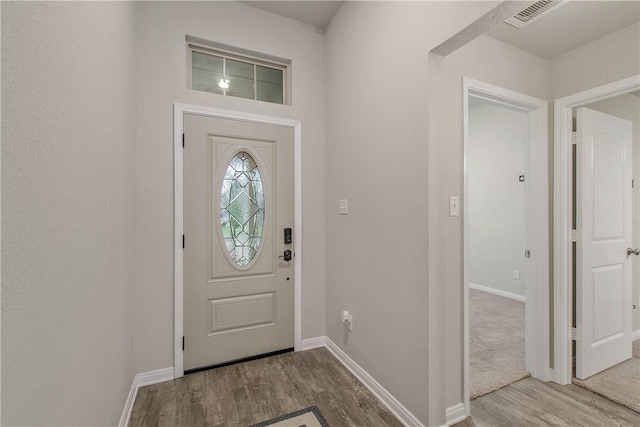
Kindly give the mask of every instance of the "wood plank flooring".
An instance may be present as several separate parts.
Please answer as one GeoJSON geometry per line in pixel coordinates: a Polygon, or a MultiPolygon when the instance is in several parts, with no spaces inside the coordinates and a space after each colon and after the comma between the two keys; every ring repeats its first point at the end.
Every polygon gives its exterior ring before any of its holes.
{"type": "Polygon", "coordinates": [[[325,347],[312,350],[285,354],[197,373],[176,380],[140,388],[133,409],[130,421],[130,426],[247,426],[314,405],[318,407],[328,424],[333,427],[352,426],[403,426],[325,347]]]}
{"type": "Polygon", "coordinates": [[[640,414],[589,391],[572,384],[563,386],[551,382],[545,383],[530,377],[471,401],[471,417],[457,424],[456,427],[487,426],[495,427],[540,426],[578,426],[583,427],[592,426],[596,427],[617,426],[640,426],[640,414]]]}
{"type": "MultiPolygon", "coordinates": [[[[247,426],[314,405],[318,407],[331,427],[369,427],[402,425],[326,348],[320,348],[302,352],[290,353],[193,374],[176,380],[144,387],[139,390],[130,419],[130,426],[247,426]]],[[[594,427],[621,426],[640,427],[640,414],[575,385],[559,385],[527,378],[471,401],[472,417],[455,425],[461,427],[567,426],[594,427]]]]}

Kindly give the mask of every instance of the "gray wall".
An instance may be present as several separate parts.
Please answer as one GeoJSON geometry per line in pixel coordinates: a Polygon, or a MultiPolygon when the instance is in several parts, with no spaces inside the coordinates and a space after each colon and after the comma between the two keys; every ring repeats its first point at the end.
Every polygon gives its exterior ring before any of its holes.
{"type": "Polygon", "coordinates": [[[443,329],[437,327],[444,301],[440,297],[445,286],[456,285],[430,281],[431,248],[430,203],[444,208],[447,202],[430,197],[428,127],[431,120],[428,114],[428,51],[492,8],[496,3],[476,2],[345,2],[331,23],[327,36],[327,149],[326,154],[327,286],[327,335],[425,424],[444,425],[444,403],[445,374],[443,367],[443,329]],[[353,332],[346,334],[340,320],[340,312],[343,308],[352,311],[354,325],[353,332]],[[348,199],[349,215],[338,215],[339,199],[348,199]]]}
{"type": "Polygon", "coordinates": [[[468,219],[469,223],[468,244],[469,281],[475,284],[521,296],[525,295],[526,273],[523,253],[526,248],[525,199],[527,182],[519,182],[519,175],[528,175],[528,130],[527,115],[523,112],[488,102],[482,102],[470,106],[468,121],[469,142],[467,152],[468,196],[468,219]],[[512,278],[514,269],[520,273],[520,280],[512,278]]]}
{"type": "Polygon", "coordinates": [[[447,379],[446,396],[446,407],[463,401],[462,375],[463,357],[463,325],[462,321],[463,299],[463,239],[462,217],[448,217],[447,201],[449,195],[463,195],[462,80],[464,76],[542,99],[549,99],[549,66],[548,61],[486,36],[481,36],[445,58],[433,58],[430,69],[430,132],[429,136],[433,165],[434,194],[430,195],[430,201],[437,203],[438,209],[430,220],[439,224],[442,239],[437,250],[442,260],[440,267],[445,290],[443,315],[447,334],[444,365],[447,379]]]}
{"type": "Polygon", "coordinates": [[[462,195],[462,75],[548,100],[638,73],[638,24],[549,62],[483,36],[444,59],[427,53],[500,2],[345,2],[325,36],[314,27],[233,2],[51,3],[2,3],[2,324],[2,411],[5,424],[115,424],[135,373],[173,366],[173,103],[180,102],[297,119],[303,121],[303,338],[326,334],[426,424],[444,425],[444,408],[462,402],[462,219],[447,217],[448,195],[462,195]],[[281,106],[186,90],[186,34],[292,59],[293,105],[281,106]],[[339,321],[340,310],[347,308],[354,314],[354,332],[346,336],[339,321]],[[349,198],[349,216],[338,216],[338,199],[349,198]]]}
{"type": "MultiPolygon", "coordinates": [[[[430,227],[437,230],[434,250],[430,252],[432,282],[438,283],[441,279],[445,284],[444,310],[445,326],[449,336],[446,341],[444,362],[447,380],[446,407],[462,401],[462,253],[462,227],[460,218],[450,218],[446,209],[446,200],[449,195],[462,194],[463,175],[462,170],[462,92],[461,77],[465,76],[542,99],[554,99],[637,74],[640,67],[640,48],[639,25],[635,24],[548,61],[486,36],[481,36],[444,59],[433,56],[430,62],[429,123],[430,164],[434,166],[430,171],[430,201],[440,201],[430,213],[430,227]]],[[[553,196],[553,143],[550,137],[550,202],[553,196]]],[[[550,226],[552,222],[553,203],[550,203],[550,226]]],[[[550,115],[550,132],[552,120],[550,115]]]]}
{"type": "Polygon", "coordinates": [[[138,265],[136,277],[136,371],[141,372],[173,366],[173,103],[185,103],[301,120],[302,126],[303,249],[302,304],[303,339],[324,335],[325,309],[324,279],[325,275],[325,228],[324,117],[325,69],[324,36],[315,27],[235,2],[139,2],[136,19],[138,56],[137,61],[138,84],[137,99],[138,136],[137,147],[137,251],[138,265]],[[186,34],[254,51],[291,59],[292,79],[292,104],[288,106],[224,96],[186,89],[187,67],[186,34]]]}
{"type": "Polygon", "coordinates": [[[135,94],[133,5],[129,3],[2,3],[2,416],[3,425],[116,425],[134,377],[133,328],[135,245],[135,94]]]}
{"type": "Polygon", "coordinates": [[[572,51],[551,60],[551,91],[552,99],[556,99],[583,91],[638,74],[640,67],[640,22],[584,45],[572,51]]]}
{"type": "MultiPolygon", "coordinates": [[[[636,184],[633,190],[633,247],[636,248],[640,247],[640,97],[630,94],[626,94],[587,105],[586,107],[625,119],[632,122],[633,132],[632,140],[633,148],[633,176],[636,184]]],[[[632,294],[633,302],[638,308],[632,312],[633,320],[633,325],[632,330],[637,332],[640,328],[640,306],[639,302],[640,288],[640,259],[632,258],[633,266],[632,281],[633,285],[632,294]]]]}

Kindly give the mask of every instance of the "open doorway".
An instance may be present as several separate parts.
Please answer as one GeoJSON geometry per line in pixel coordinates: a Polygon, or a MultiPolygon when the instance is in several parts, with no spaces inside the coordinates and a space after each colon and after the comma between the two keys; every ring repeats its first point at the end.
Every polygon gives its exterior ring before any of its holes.
{"type": "MultiPolygon", "coordinates": [[[[632,153],[636,186],[632,188],[631,176],[618,167],[611,168],[615,171],[607,179],[618,176],[621,183],[619,191],[609,183],[603,193],[605,198],[615,197],[619,205],[619,209],[612,204],[616,200],[606,202],[606,208],[600,211],[608,214],[620,210],[619,221],[608,221],[607,230],[593,226],[593,216],[580,201],[586,195],[599,193],[586,189],[590,183],[578,184],[575,210],[572,195],[575,174],[578,183],[594,171],[582,166],[582,170],[573,167],[573,154],[572,133],[574,109],[578,109],[575,115],[589,111],[609,117],[613,115],[595,111],[604,105],[614,103],[617,96],[631,94],[640,88],[640,74],[632,77],[563,98],[555,100],[555,175],[554,310],[554,380],[562,385],[572,382],[574,366],[572,344],[576,341],[576,367],[581,364],[594,365],[596,369],[586,366],[579,368],[584,372],[575,374],[586,379],[620,361],[606,360],[612,353],[625,352],[631,357],[632,340],[638,338],[637,325],[638,321],[637,294],[638,280],[637,271],[640,257],[626,253],[629,248],[633,249],[639,244],[638,227],[632,228],[630,213],[634,214],[636,225],[639,206],[637,193],[638,153],[623,147],[626,143],[620,141],[619,157],[632,153]],[[598,246],[615,242],[619,247],[612,249],[617,259],[603,262],[584,259],[595,239],[598,246]],[[609,287],[606,297],[584,298],[590,294],[596,296],[596,288],[603,290],[601,284],[609,287]],[[620,348],[613,351],[604,351],[599,356],[598,351],[615,342],[620,342],[620,348]],[[594,228],[606,231],[609,236],[594,234],[594,228]],[[603,301],[608,303],[609,308],[601,306],[603,301]],[[608,226],[617,225],[617,231],[608,226]]],[[[609,146],[588,135],[586,147],[578,141],[576,152],[578,159],[596,159],[598,164],[602,158],[593,148],[594,143],[609,150],[609,146]]],[[[591,200],[590,205],[597,206],[603,201],[591,200]]],[[[581,125],[576,123],[578,132],[581,125]]],[[[635,98],[625,98],[635,102],[635,98]]]]}
{"type": "Polygon", "coordinates": [[[464,202],[464,242],[465,410],[469,416],[471,399],[503,387],[529,375],[544,380],[548,379],[548,268],[547,105],[545,101],[465,78],[464,83],[464,153],[465,175],[464,202]]]}
{"type": "Polygon", "coordinates": [[[469,101],[467,163],[468,188],[467,197],[468,239],[470,343],[470,398],[474,399],[529,376],[526,366],[525,351],[525,290],[528,285],[528,259],[526,255],[530,238],[527,225],[528,167],[529,161],[527,112],[515,107],[471,95],[469,101]]]}
{"type": "MultiPolygon", "coordinates": [[[[567,148],[564,130],[573,129],[570,162],[565,163],[571,170],[569,202],[563,198],[560,208],[570,208],[573,233],[569,263],[569,308],[559,299],[557,309],[561,319],[568,309],[572,329],[570,361],[556,359],[559,373],[568,374],[568,378],[556,378],[586,388],[630,408],[640,412],[640,356],[638,298],[640,283],[638,257],[632,252],[640,246],[638,175],[640,168],[640,101],[637,78],[632,78],[556,101],[557,115],[561,115],[559,149],[567,148]],[[561,120],[571,113],[571,122],[561,120]]],[[[566,344],[567,337],[556,327],[556,332],[566,344]]],[[[563,272],[567,265],[560,263],[557,272],[563,272]]],[[[564,349],[560,341],[556,358],[564,349]]],[[[567,283],[557,280],[556,286],[567,283]]],[[[561,182],[565,175],[558,175],[561,182]]]]}

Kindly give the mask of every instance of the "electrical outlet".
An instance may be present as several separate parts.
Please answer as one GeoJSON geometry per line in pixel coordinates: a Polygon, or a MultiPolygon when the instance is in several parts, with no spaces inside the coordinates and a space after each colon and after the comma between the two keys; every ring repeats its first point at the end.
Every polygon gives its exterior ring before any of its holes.
{"type": "Polygon", "coordinates": [[[341,311],[341,320],[343,324],[349,331],[353,331],[353,318],[351,314],[346,310],[341,311]]]}
{"type": "Polygon", "coordinates": [[[520,280],[520,271],[518,270],[513,270],[513,279],[516,280],[520,280]]]}

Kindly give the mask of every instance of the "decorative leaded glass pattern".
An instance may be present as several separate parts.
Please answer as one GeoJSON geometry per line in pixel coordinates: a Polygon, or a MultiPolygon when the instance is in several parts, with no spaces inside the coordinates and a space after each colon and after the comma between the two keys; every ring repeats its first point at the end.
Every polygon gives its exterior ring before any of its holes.
{"type": "Polygon", "coordinates": [[[254,258],[260,246],[264,231],[265,203],[262,179],[256,162],[249,153],[243,151],[236,154],[231,160],[228,166],[223,180],[220,198],[220,218],[223,238],[231,259],[239,266],[243,267],[248,265],[254,258]]]}

